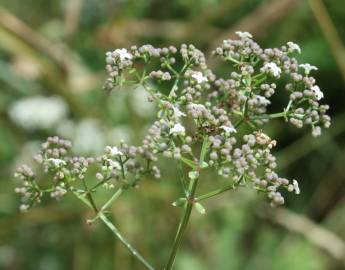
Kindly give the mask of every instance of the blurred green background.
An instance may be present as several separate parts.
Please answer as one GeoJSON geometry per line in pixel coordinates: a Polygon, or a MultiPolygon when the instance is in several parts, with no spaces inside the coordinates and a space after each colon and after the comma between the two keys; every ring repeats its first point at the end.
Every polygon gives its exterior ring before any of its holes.
{"type": "MultiPolygon", "coordinates": [[[[104,61],[105,52],[120,47],[149,43],[158,46],[192,43],[208,53],[223,39],[234,37],[234,31],[249,31],[262,46],[273,47],[292,41],[300,44],[302,51],[298,61],[310,63],[319,67],[316,77],[319,85],[325,94],[325,102],[331,105],[332,126],[319,139],[313,139],[309,131],[296,129],[279,121],[273,122],[266,131],[279,142],[275,153],[278,157],[280,173],[288,178],[299,179],[302,192],[299,196],[289,196],[285,207],[277,209],[268,208],[266,199],[250,190],[241,190],[227,193],[206,203],[207,216],[194,214],[176,264],[176,270],[229,270],[246,269],[283,270],[300,269],[304,270],[345,269],[345,102],[345,0],[275,0],[269,1],[245,0],[110,0],[106,1],[94,0],[0,0],[0,269],[13,270],[123,269],[143,269],[102,224],[86,225],[85,220],[93,215],[71,196],[59,202],[48,200],[41,206],[23,214],[18,212],[19,199],[13,192],[15,185],[12,175],[16,165],[23,162],[31,164],[30,158],[47,136],[56,134],[74,140],[74,151],[84,155],[99,154],[106,144],[116,144],[124,137],[128,143],[139,144],[155,115],[154,108],[145,101],[145,94],[141,91],[120,91],[108,96],[100,89],[106,76],[104,61]]],[[[163,268],[174,236],[180,212],[170,204],[180,193],[175,170],[163,159],[162,181],[145,181],[137,191],[126,195],[113,206],[115,222],[142,253],[159,269],[163,268]]],[[[204,188],[220,186],[223,181],[211,176],[204,184],[204,188]]],[[[227,73],[226,67],[210,62],[222,75],[227,73]]],[[[284,104],[283,98],[276,94],[274,98],[277,104],[284,104]]]]}

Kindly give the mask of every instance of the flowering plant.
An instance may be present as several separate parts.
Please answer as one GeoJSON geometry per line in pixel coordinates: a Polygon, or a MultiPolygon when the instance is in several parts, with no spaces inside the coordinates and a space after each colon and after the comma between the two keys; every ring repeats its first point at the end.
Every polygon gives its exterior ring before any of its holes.
{"type": "Polygon", "coordinates": [[[72,193],[95,212],[95,217],[89,223],[99,220],[103,221],[138,260],[148,269],[154,269],[124,237],[109,219],[106,210],[123,192],[133,189],[147,176],[160,177],[161,173],[157,165],[158,158],[163,157],[176,160],[183,192],[182,197],[175,200],[172,205],[183,208],[183,212],[165,269],[172,269],[179,246],[193,208],[205,215],[202,201],[239,187],[249,187],[266,194],[272,206],[284,204],[283,189],[299,195],[300,191],[297,180],[289,180],[280,176],[275,172],[276,160],[271,151],[277,143],[261,130],[274,118],[280,118],[300,128],[305,125],[310,126],[314,136],[321,135],[321,127],[329,128],[330,118],[326,113],[328,106],[319,104],[324,95],[309,73],[317,68],[308,64],[299,64],[293,55],[302,51],[297,44],[290,42],[280,48],[262,49],[252,38],[249,32],[235,32],[240,38],[236,40],[224,40],[221,46],[213,50],[213,55],[226,63],[229,67],[230,76],[226,78],[218,78],[207,65],[204,54],[192,45],[181,45],[179,50],[172,46],[168,48],[155,48],[149,45],[127,49],[117,49],[106,54],[106,68],[109,76],[104,86],[105,90],[110,91],[125,85],[141,85],[149,94],[149,102],[153,102],[157,108],[157,119],[148,130],[141,146],[131,146],[123,142],[117,146],[106,146],[101,157],[76,157],[68,153],[72,142],[52,136],[42,145],[42,151],[34,158],[53,179],[49,188],[42,188],[31,168],[25,165],[18,168],[15,175],[22,180],[22,186],[15,189],[22,197],[21,210],[25,211],[34,204],[39,203],[45,194],[58,199],[68,193],[72,193]],[[202,195],[197,194],[197,185],[205,170],[215,170],[218,175],[229,179],[228,185],[202,195]],[[271,98],[277,90],[283,96],[284,87],[289,97],[285,106],[279,112],[270,112],[271,98]],[[113,195],[100,208],[94,198],[94,194],[105,189],[114,189],[113,195]],[[96,181],[93,185],[87,182],[85,176],[91,166],[99,170],[95,174],[96,181]],[[252,132],[243,136],[241,128],[247,124],[252,132]],[[164,86],[168,86],[169,91],[162,90],[164,86]]]}

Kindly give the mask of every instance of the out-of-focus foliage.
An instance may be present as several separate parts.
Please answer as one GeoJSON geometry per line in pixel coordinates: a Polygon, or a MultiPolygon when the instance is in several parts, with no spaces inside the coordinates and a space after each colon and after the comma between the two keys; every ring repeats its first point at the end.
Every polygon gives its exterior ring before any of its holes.
{"type": "MultiPolygon", "coordinates": [[[[105,1],[89,0],[57,1],[35,0],[0,0],[0,269],[51,270],[62,269],[142,269],[101,224],[86,225],[85,220],[93,215],[71,197],[59,203],[49,201],[25,214],[18,213],[19,200],[13,191],[13,170],[17,163],[30,163],[30,156],[36,152],[40,144],[47,136],[57,134],[75,141],[74,152],[82,154],[100,153],[106,144],[117,144],[122,138],[134,144],[140,142],[147,127],[153,119],[154,108],[150,107],[139,89],[116,90],[109,96],[101,90],[105,76],[104,61],[105,52],[114,48],[147,43],[162,46],[170,44],[191,43],[210,53],[219,39],[232,36],[235,30],[250,31],[263,46],[277,46],[290,40],[299,44],[304,52],[298,60],[320,67],[316,75],[319,85],[325,94],[325,102],[331,105],[332,126],[318,139],[312,141],[310,133],[284,127],[278,121],[267,130],[271,137],[279,139],[277,154],[282,174],[300,180],[301,196],[288,199],[287,209],[268,209],[264,197],[257,196],[251,191],[230,192],[206,204],[207,216],[193,216],[184,245],[179,254],[176,269],[200,270],[213,269],[221,270],[234,269],[345,269],[345,175],[343,167],[345,160],[345,48],[345,12],[343,0],[320,1],[274,0],[270,1],[186,0],[167,1],[151,0],[119,0],[105,1]]],[[[179,194],[177,175],[168,162],[161,160],[164,167],[162,181],[146,180],[137,192],[125,196],[113,206],[115,221],[136,246],[161,269],[166,261],[174,234],[179,212],[170,204],[179,194]]],[[[214,62],[220,75],[228,73],[227,67],[214,62]]],[[[275,97],[278,105],[282,97],[277,90],[275,97]]]]}

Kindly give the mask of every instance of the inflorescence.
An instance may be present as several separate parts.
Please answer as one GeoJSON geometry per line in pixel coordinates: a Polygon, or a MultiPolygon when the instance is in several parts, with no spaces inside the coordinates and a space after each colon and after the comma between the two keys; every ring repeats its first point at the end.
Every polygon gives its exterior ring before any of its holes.
{"type": "Polygon", "coordinates": [[[118,185],[126,189],[137,186],[140,180],[147,176],[160,177],[161,173],[157,164],[158,157],[172,158],[188,168],[190,180],[197,178],[203,169],[214,169],[219,175],[228,178],[233,187],[246,186],[267,194],[272,206],[284,204],[283,190],[300,194],[297,180],[289,180],[278,175],[275,170],[277,166],[272,150],[277,143],[261,130],[273,119],[280,118],[297,127],[310,126],[313,136],[320,136],[322,127],[329,128],[331,119],[326,113],[329,107],[319,103],[324,96],[311,74],[317,68],[309,64],[299,64],[294,55],[302,52],[297,44],[290,42],[280,48],[264,49],[253,40],[251,34],[246,32],[236,32],[239,38],[235,40],[224,40],[220,47],[213,50],[213,56],[229,64],[229,77],[220,79],[208,68],[204,54],[192,45],[181,45],[180,50],[174,47],[158,48],[148,45],[139,47],[133,46],[129,49],[118,49],[106,53],[106,69],[109,75],[103,88],[108,91],[126,84],[142,86],[149,94],[148,102],[154,102],[157,107],[157,118],[148,131],[140,146],[129,146],[123,142],[118,146],[106,146],[103,155],[97,158],[72,156],[70,152],[71,142],[55,137],[48,138],[35,160],[44,167],[44,171],[52,175],[52,185],[45,189],[39,186],[39,182],[31,169],[26,164],[17,169],[16,176],[20,178],[22,185],[15,190],[22,196],[21,210],[26,210],[34,204],[40,202],[45,193],[49,193],[51,197],[59,199],[70,191],[82,193],[92,193],[101,188],[113,188],[118,185]],[[278,112],[270,112],[271,98],[275,93],[288,96],[287,104],[278,112]],[[98,182],[92,187],[85,184],[85,176],[91,167],[96,168],[95,178],[98,182]],[[246,125],[252,130],[249,134],[242,135],[241,128],[246,125]],[[202,152],[202,160],[198,155],[202,152]]]}

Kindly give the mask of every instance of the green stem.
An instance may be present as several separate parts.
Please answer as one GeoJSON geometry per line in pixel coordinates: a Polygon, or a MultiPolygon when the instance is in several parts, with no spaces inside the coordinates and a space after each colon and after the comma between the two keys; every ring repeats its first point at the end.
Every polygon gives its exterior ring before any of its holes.
{"type": "Polygon", "coordinates": [[[182,187],[183,190],[186,197],[188,196],[188,189],[187,187],[185,178],[183,173],[183,169],[181,161],[178,161],[177,168],[178,166],[179,177],[182,187]]]}
{"type": "Polygon", "coordinates": [[[83,177],[82,182],[86,191],[86,193],[85,193],[93,209],[97,214],[98,210],[98,209],[94,201],[90,191],[88,187],[84,178],[83,177]]]}
{"type": "MultiPolygon", "coordinates": [[[[165,270],[171,270],[173,266],[178,250],[181,244],[183,235],[187,227],[195,201],[195,197],[196,189],[198,181],[198,178],[193,178],[190,182],[188,190],[187,202],[184,208],[183,214],[178,227],[170,254],[165,270]]],[[[199,172],[204,161],[206,154],[208,150],[209,144],[208,136],[206,135],[203,140],[203,143],[201,149],[199,161],[199,166],[196,168],[199,172]]]]}
{"type": "Polygon", "coordinates": [[[112,196],[101,208],[100,211],[99,211],[94,219],[91,220],[94,221],[101,217],[102,213],[103,215],[105,211],[120,195],[121,195],[124,189],[122,188],[124,187],[120,187],[112,196]]]}
{"type": "Polygon", "coordinates": [[[98,187],[104,184],[110,180],[112,179],[112,177],[108,177],[104,179],[96,184],[90,188],[91,193],[93,191],[98,187]]]}
{"type": "MultiPolygon", "coordinates": [[[[139,261],[149,270],[155,270],[155,268],[148,263],[143,257],[128,241],[119,231],[116,227],[101,211],[99,216],[102,221],[113,233],[120,241],[130,252],[135,258],[139,261]]],[[[90,208],[94,209],[89,199],[87,199],[82,195],[75,191],[73,191],[74,195],[86,205],[90,208]]],[[[117,192],[113,195],[114,198],[114,196],[117,192]]],[[[118,194],[117,198],[120,195],[118,194]]]]}
{"type": "Polygon", "coordinates": [[[169,97],[170,97],[174,94],[178,87],[178,84],[186,69],[188,68],[189,64],[190,63],[185,63],[185,64],[182,68],[180,72],[180,73],[175,72],[176,77],[175,81],[172,87],[168,96],[169,97]]]}
{"type": "Polygon", "coordinates": [[[206,194],[200,196],[196,198],[195,197],[195,202],[199,202],[206,199],[216,196],[222,193],[232,189],[235,189],[235,185],[233,184],[229,186],[228,186],[218,189],[217,189],[206,194]]]}
{"type": "Polygon", "coordinates": [[[230,54],[224,59],[227,60],[231,61],[237,64],[241,63],[237,60],[233,58],[232,57],[230,54]]]}
{"type": "Polygon", "coordinates": [[[188,224],[191,214],[194,203],[194,199],[198,178],[191,180],[191,183],[190,194],[187,200],[187,202],[184,209],[183,215],[178,228],[170,254],[168,262],[165,268],[165,270],[171,270],[173,266],[177,253],[178,250],[181,244],[182,238],[188,224]]]}
{"type": "Polygon", "coordinates": [[[149,270],[155,270],[154,267],[149,264],[143,257],[127,240],[119,231],[109,219],[102,213],[100,214],[100,218],[103,222],[114,234],[121,242],[130,252],[137,260],[141,262],[143,266],[144,266],[149,270]]]}
{"type": "Polygon", "coordinates": [[[285,111],[283,112],[271,114],[257,115],[259,116],[250,117],[250,120],[255,120],[266,119],[270,119],[284,117],[286,116],[286,112],[285,111]]]}

